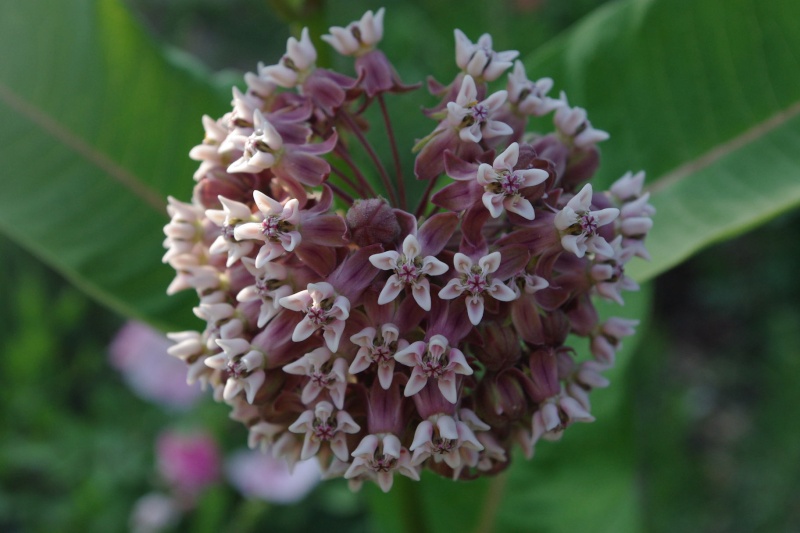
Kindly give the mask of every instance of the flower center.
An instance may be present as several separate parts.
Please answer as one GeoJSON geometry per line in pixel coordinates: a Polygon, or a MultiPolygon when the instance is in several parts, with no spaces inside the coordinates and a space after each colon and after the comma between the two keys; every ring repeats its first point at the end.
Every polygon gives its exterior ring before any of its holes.
{"type": "Polygon", "coordinates": [[[234,227],[230,225],[226,224],[221,227],[221,234],[226,241],[231,242],[236,242],[234,235],[234,227]]]}
{"type": "Polygon", "coordinates": [[[240,360],[236,361],[230,361],[227,366],[228,371],[234,379],[239,379],[243,376],[246,371],[246,365],[240,360]]]}
{"type": "Polygon", "coordinates": [[[327,386],[333,379],[328,372],[320,371],[314,371],[309,376],[311,381],[316,385],[322,388],[326,388],[327,386]]]}
{"type": "Polygon", "coordinates": [[[482,293],[487,289],[488,285],[484,274],[480,273],[472,273],[467,275],[463,283],[465,289],[470,292],[473,296],[482,293]]]}
{"type": "Polygon", "coordinates": [[[393,360],[392,356],[392,352],[389,347],[383,345],[379,346],[374,346],[371,351],[371,357],[373,361],[379,364],[385,363],[391,360],[393,360]]]}
{"type": "Polygon", "coordinates": [[[450,452],[454,448],[455,442],[453,440],[440,437],[435,437],[432,439],[433,453],[436,454],[444,454],[450,452]]]}
{"type": "Polygon", "coordinates": [[[281,225],[281,220],[279,216],[275,215],[269,215],[262,223],[262,232],[265,237],[269,240],[273,241],[277,241],[279,236],[282,232],[281,225]]]}
{"type": "Polygon", "coordinates": [[[477,123],[481,123],[485,122],[488,116],[488,109],[484,105],[480,104],[476,104],[471,110],[473,120],[477,123]]]}
{"type": "Polygon", "coordinates": [[[323,441],[330,441],[333,437],[335,432],[335,428],[329,424],[327,418],[324,422],[318,418],[313,422],[313,431],[314,435],[318,440],[323,441]]]}
{"type": "Polygon", "coordinates": [[[587,235],[592,235],[596,234],[598,226],[596,219],[588,211],[580,216],[578,222],[583,232],[587,235]]]}
{"type": "Polygon", "coordinates": [[[372,459],[369,464],[373,471],[380,472],[387,472],[393,470],[397,462],[397,459],[391,456],[388,456],[384,454],[380,454],[376,451],[372,459]]]}
{"type": "Polygon", "coordinates": [[[520,189],[523,182],[522,178],[518,175],[519,174],[515,172],[510,174],[503,176],[501,180],[501,190],[504,195],[509,196],[518,194],[520,189]]]}
{"type": "Polygon", "coordinates": [[[409,284],[414,282],[418,279],[419,275],[419,271],[416,265],[411,261],[407,261],[402,264],[395,270],[396,274],[400,280],[404,283],[409,284]]]}
{"type": "Polygon", "coordinates": [[[323,308],[319,307],[312,307],[308,309],[307,316],[312,323],[316,326],[324,325],[327,321],[327,310],[323,308]]]}

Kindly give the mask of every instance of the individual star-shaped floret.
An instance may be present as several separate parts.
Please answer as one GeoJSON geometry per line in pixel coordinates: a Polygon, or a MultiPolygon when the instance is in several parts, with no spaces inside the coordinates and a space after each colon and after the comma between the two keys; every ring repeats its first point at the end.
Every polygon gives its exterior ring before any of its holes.
{"type": "Polygon", "coordinates": [[[383,21],[385,9],[381,7],[375,14],[369,9],[358,22],[351,23],[345,28],[336,26],[329,28],[330,35],[321,35],[321,39],[327,42],[341,54],[347,56],[360,56],[372,50],[383,37],[383,21]]]}
{"type": "Polygon", "coordinates": [[[343,410],[339,410],[334,413],[334,406],[326,401],[321,401],[315,405],[314,410],[306,410],[300,416],[288,429],[294,433],[305,434],[303,446],[301,453],[301,460],[309,459],[318,453],[323,443],[328,443],[330,449],[336,457],[346,462],[349,458],[346,435],[357,433],[361,427],[354,421],[350,414],[343,410]]]}
{"type": "Polygon", "coordinates": [[[491,166],[485,163],[480,164],[477,171],[477,181],[486,189],[481,199],[493,218],[498,218],[502,213],[504,209],[517,214],[528,220],[534,220],[534,209],[530,201],[521,195],[521,189],[543,183],[548,177],[547,171],[540,169],[527,169],[513,170],[519,158],[519,144],[514,142],[496,158],[491,166]]]}
{"type": "Polygon", "coordinates": [[[471,375],[473,371],[468,364],[464,355],[458,348],[451,347],[447,338],[438,334],[432,336],[428,342],[420,341],[414,342],[406,348],[396,353],[394,357],[397,362],[412,367],[412,372],[404,391],[406,397],[412,396],[424,388],[430,378],[437,380],[439,389],[445,399],[455,405],[457,398],[456,374],[471,375]]]}
{"type": "Polygon", "coordinates": [[[302,391],[301,400],[304,404],[308,404],[316,399],[321,392],[327,390],[335,406],[339,409],[343,409],[345,392],[347,384],[347,362],[341,357],[332,358],[332,352],[323,346],[306,354],[298,360],[283,367],[284,372],[296,375],[307,376],[309,380],[302,391]]]}
{"type": "Polygon", "coordinates": [[[260,240],[264,242],[255,260],[255,268],[261,268],[268,262],[278,257],[284,253],[293,251],[301,242],[301,235],[296,229],[300,221],[299,201],[294,198],[288,200],[283,204],[257,190],[253,193],[255,202],[264,217],[264,221],[247,223],[236,226],[234,230],[234,235],[237,240],[260,240]]]}
{"type": "Polygon", "coordinates": [[[309,283],[307,289],[279,300],[280,305],[290,310],[304,312],[305,316],[295,329],[292,336],[294,343],[307,339],[318,329],[324,330],[323,336],[329,349],[333,352],[337,350],[350,310],[350,301],[344,296],[338,295],[332,285],[326,282],[309,283]]]}
{"type": "Polygon", "coordinates": [[[411,463],[411,454],[401,443],[398,437],[393,434],[380,433],[365,436],[357,447],[352,453],[353,461],[343,476],[347,479],[352,479],[360,477],[366,477],[376,480],[383,492],[388,492],[393,484],[393,476],[396,472],[418,481],[420,476],[417,470],[411,463]]]}
{"type": "Polygon", "coordinates": [[[477,101],[477,89],[473,78],[467,74],[464,78],[455,102],[447,102],[447,123],[458,130],[458,135],[462,141],[477,143],[483,139],[512,134],[512,128],[505,123],[492,119],[492,114],[500,108],[506,100],[507,92],[503,90],[495,92],[484,100],[477,101]]]}
{"type": "Polygon", "coordinates": [[[561,243],[564,249],[573,253],[581,259],[587,252],[598,253],[610,257],[614,257],[614,250],[606,240],[598,232],[599,228],[614,221],[619,214],[619,210],[615,208],[607,208],[591,212],[591,205],[593,192],[591,184],[586,184],[580,192],[570,199],[564,208],[555,215],[554,224],[561,234],[561,243]]]}
{"type": "Polygon", "coordinates": [[[500,77],[512,64],[513,60],[519,55],[518,51],[495,52],[492,48],[492,37],[488,34],[481,35],[476,43],[472,43],[461,30],[454,30],[456,45],[456,64],[467,74],[475,78],[485,81],[493,81],[500,77]]]}
{"type": "Polygon", "coordinates": [[[426,276],[435,276],[443,274],[448,270],[447,265],[432,256],[421,257],[421,247],[417,238],[410,234],[404,239],[402,247],[403,253],[401,254],[395,251],[388,251],[371,256],[370,261],[375,267],[384,270],[393,270],[394,274],[390,276],[379,296],[378,303],[382,305],[394,300],[407,284],[411,287],[413,297],[420,307],[427,311],[431,310],[430,284],[426,276]]]}
{"type": "Polygon", "coordinates": [[[483,317],[484,309],[484,295],[488,295],[500,301],[513,301],[516,297],[515,292],[500,281],[492,278],[491,274],[497,271],[500,266],[501,260],[501,252],[494,252],[480,258],[477,265],[471,259],[463,253],[456,253],[454,257],[454,268],[461,276],[451,279],[439,293],[439,297],[443,299],[454,299],[464,294],[466,298],[467,311],[470,321],[473,325],[478,325],[483,317]]]}

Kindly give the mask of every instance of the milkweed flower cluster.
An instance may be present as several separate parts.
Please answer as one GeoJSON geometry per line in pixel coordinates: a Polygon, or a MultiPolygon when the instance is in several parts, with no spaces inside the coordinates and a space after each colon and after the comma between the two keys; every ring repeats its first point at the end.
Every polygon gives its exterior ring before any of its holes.
{"type": "Polygon", "coordinates": [[[616,318],[600,321],[591,298],[622,302],[622,292],[639,288],[625,273],[625,264],[635,256],[648,258],[644,242],[654,211],[643,188],[644,173],[624,175],[607,191],[595,191],[589,181],[600,163],[597,144],[609,136],[589,123],[586,111],[548,94],[554,82],[547,78],[530,81],[516,51],[494,52],[489,34],[474,43],[458,29],[455,33],[457,75],[447,86],[431,80],[427,86],[440,103],[424,112],[434,123],[415,145],[414,175],[426,189],[415,210],[409,208],[398,148],[384,98],[417,88],[403,83],[385,54],[377,48],[383,35],[383,8],[321,37],[342,55],[355,57],[355,77],[316,67],[317,52],[307,30],[289,41],[281,61],[246,75],[247,91],[233,90],[233,110],[217,120],[204,116],[205,138],[189,155],[200,162],[191,203],[169,198],[165,259],[178,273],[167,291],[196,290],[200,302],[194,311],[206,329],[170,334],[175,343],[169,352],[189,364],[188,379],[212,386],[216,398],[233,406],[231,417],[248,427],[250,444],[290,463],[316,456],[326,477],[345,476],[355,489],[366,479],[389,491],[397,474],[417,480],[423,467],[458,480],[494,474],[508,467],[511,449],[518,444],[529,458],[538,439],[558,439],[571,424],[592,421],[589,392],[609,385],[602,373],[612,366],[623,339],[633,334],[637,321],[616,318]],[[370,144],[364,111],[377,104],[383,123],[372,127],[387,134],[393,154],[385,159],[370,144]],[[554,116],[552,134],[526,132],[530,117],[554,116]],[[566,343],[569,335],[586,338],[592,357],[581,361],[566,343]]]}

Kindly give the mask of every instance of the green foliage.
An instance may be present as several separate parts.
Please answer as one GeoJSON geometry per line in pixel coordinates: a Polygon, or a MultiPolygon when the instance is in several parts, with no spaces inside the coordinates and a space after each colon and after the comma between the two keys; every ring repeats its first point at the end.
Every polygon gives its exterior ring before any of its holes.
{"type": "Polygon", "coordinates": [[[709,244],[738,235],[800,203],[800,155],[795,147],[800,136],[800,85],[795,74],[800,68],[800,38],[794,22],[800,18],[800,4],[793,0],[749,0],[717,1],[711,0],[629,1],[606,5],[528,59],[529,75],[550,75],[570,96],[571,102],[586,108],[594,125],[611,133],[611,140],[602,145],[604,160],[597,180],[607,184],[629,170],[646,170],[658,213],[647,244],[654,260],[647,265],[631,263],[630,272],[639,280],[648,279],[677,264],[709,244]]]}
{"type": "Polygon", "coordinates": [[[0,229],[67,276],[76,285],[118,311],[175,327],[187,323],[188,296],[167,299],[163,293],[172,275],[171,269],[160,264],[160,228],[166,223],[165,200],[168,193],[187,201],[190,190],[186,181],[196,165],[184,155],[197,141],[202,113],[220,114],[226,101],[211,85],[168,63],[119,4],[111,0],[64,2],[34,0],[23,2],[3,2],[0,11],[0,91],[0,149],[7,162],[1,179],[0,229]]]}

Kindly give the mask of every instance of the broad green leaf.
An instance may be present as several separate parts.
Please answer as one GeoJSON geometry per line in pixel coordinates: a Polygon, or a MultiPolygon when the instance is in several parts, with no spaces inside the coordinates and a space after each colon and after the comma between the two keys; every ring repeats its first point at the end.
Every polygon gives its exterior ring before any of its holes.
{"type": "Polygon", "coordinates": [[[796,0],[631,0],[602,7],[564,36],[528,58],[529,77],[550,76],[568,93],[571,104],[585,107],[594,126],[611,132],[611,140],[602,144],[603,158],[599,180],[606,185],[628,170],[647,170],[653,202],[658,211],[648,244],[654,260],[649,264],[631,264],[630,273],[640,280],[649,279],[680,262],[707,245],[738,234],[800,204],[800,150],[800,34],[797,30],[800,6],[796,0]]]}
{"type": "Polygon", "coordinates": [[[201,114],[222,114],[227,98],[185,70],[168,63],[116,0],[77,0],[68,2],[28,0],[0,3],[0,152],[6,164],[0,179],[0,230],[33,252],[87,292],[119,311],[172,326],[186,324],[191,296],[167,298],[164,291],[174,273],[160,262],[160,229],[167,221],[165,206],[168,193],[188,201],[194,164],[187,158],[188,149],[202,139],[201,114]]]}

